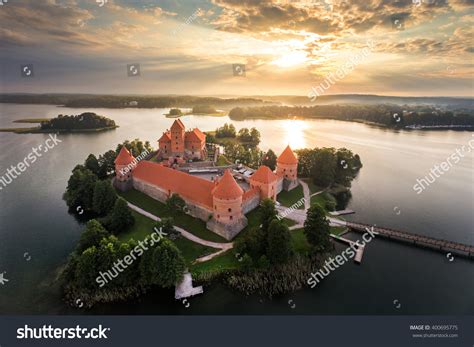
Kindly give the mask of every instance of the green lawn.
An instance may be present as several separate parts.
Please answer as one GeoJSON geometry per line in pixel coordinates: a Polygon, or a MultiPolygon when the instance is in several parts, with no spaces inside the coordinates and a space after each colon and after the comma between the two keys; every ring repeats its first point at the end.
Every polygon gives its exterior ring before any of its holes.
{"type": "Polygon", "coordinates": [[[301,254],[306,254],[308,253],[310,249],[310,245],[308,242],[304,233],[304,229],[303,228],[290,231],[292,247],[295,252],[301,254]]]}
{"type": "Polygon", "coordinates": [[[194,264],[190,269],[193,276],[194,277],[199,274],[203,273],[207,273],[220,272],[226,270],[230,270],[239,268],[240,264],[232,249],[206,262],[194,264]]]}
{"type": "MultiPolygon", "coordinates": [[[[304,197],[303,189],[301,185],[298,185],[297,187],[290,191],[288,191],[282,190],[278,195],[277,199],[282,205],[286,207],[290,207],[294,204],[296,203],[304,197]]],[[[301,201],[301,206],[298,207],[298,209],[304,209],[304,201],[301,201]]]]}
{"type": "Polygon", "coordinates": [[[125,192],[117,191],[118,194],[131,203],[161,218],[166,217],[172,217],[174,220],[173,224],[181,227],[199,237],[205,240],[224,243],[229,241],[214,233],[206,228],[206,223],[203,221],[181,212],[170,212],[164,204],[150,197],[145,194],[134,189],[125,192]]]}
{"type": "Polygon", "coordinates": [[[336,199],[330,194],[326,192],[324,192],[317,195],[311,197],[311,205],[316,204],[320,205],[327,213],[328,211],[326,205],[327,202],[330,201],[336,203],[336,199]]]}
{"type": "MultiPolygon", "coordinates": [[[[132,211],[132,215],[134,216],[135,222],[132,228],[128,232],[118,235],[119,241],[127,241],[133,238],[137,241],[144,240],[153,230],[155,223],[156,222],[134,211],[132,211]]],[[[182,237],[172,241],[180,250],[189,267],[195,259],[218,251],[219,250],[195,243],[183,237],[182,237]]]]}

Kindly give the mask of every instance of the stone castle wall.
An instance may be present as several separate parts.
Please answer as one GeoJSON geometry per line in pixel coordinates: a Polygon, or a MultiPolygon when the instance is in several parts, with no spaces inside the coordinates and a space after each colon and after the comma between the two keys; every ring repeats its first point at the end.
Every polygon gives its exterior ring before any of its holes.
{"type": "Polygon", "coordinates": [[[248,199],[243,202],[242,210],[243,214],[246,214],[257,207],[260,203],[260,196],[257,192],[255,195],[248,199]]]}
{"type": "MultiPolygon", "coordinates": [[[[135,178],[133,178],[133,188],[163,203],[165,203],[168,198],[173,192],[169,192],[160,188],[156,186],[135,178]]],[[[187,212],[192,216],[200,219],[207,222],[212,214],[212,210],[196,203],[188,200],[184,197],[180,196],[185,200],[188,211],[187,212]]]]}

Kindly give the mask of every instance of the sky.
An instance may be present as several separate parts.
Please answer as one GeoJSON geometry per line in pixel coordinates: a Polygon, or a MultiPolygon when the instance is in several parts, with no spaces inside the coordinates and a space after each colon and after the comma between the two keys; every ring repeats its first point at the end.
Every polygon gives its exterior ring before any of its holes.
{"type": "Polygon", "coordinates": [[[307,95],[312,89],[325,83],[325,94],[364,94],[418,96],[474,96],[474,0],[260,0],[185,0],[179,1],[97,0],[0,0],[0,61],[1,71],[0,92],[125,94],[231,95],[307,95]]]}

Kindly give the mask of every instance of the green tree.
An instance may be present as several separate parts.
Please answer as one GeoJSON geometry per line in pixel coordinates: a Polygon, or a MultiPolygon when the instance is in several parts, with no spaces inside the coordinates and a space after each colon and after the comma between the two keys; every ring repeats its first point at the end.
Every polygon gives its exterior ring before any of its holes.
{"type": "Polygon", "coordinates": [[[258,145],[260,142],[260,140],[261,136],[259,131],[254,127],[252,127],[250,131],[250,135],[251,141],[254,145],[258,145]]]}
{"type": "Polygon", "coordinates": [[[242,270],[246,272],[250,272],[253,268],[254,267],[252,258],[248,254],[244,254],[242,258],[241,265],[242,270]]]}
{"type": "Polygon", "coordinates": [[[145,285],[158,285],[162,287],[172,287],[182,280],[186,265],[184,260],[178,248],[170,241],[164,238],[156,247],[146,252],[143,256],[140,265],[140,280],[145,285]]]}
{"type": "Polygon", "coordinates": [[[265,253],[266,246],[266,242],[265,235],[259,228],[252,228],[247,232],[235,241],[235,251],[240,254],[246,254],[250,255],[254,259],[258,259],[261,255],[265,253]]]}
{"type": "Polygon", "coordinates": [[[96,175],[98,175],[99,169],[99,164],[98,160],[94,154],[89,154],[89,155],[85,161],[84,166],[96,175]]]}
{"type": "Polygon", "coordinates": [[[68,181],[66,191],[63,197],[70,208],[74,209],[80,207],[79,211],[82,210],[92,210],[93,193],[94,193],[95,184],[97,181],[97,176],[87,169],[82,166],[77,166],[74,169],[72,174],[68,181]]]}
{"type": "Polygon", "coordinates": [[[117,198],[117,194],[112,186],[109,181],[97,181],[95,184],[93,196],[93,209],[97,214],[102,215],[106,215],[114,206],[115,202],[117,198]]]}
{"type": "Polygon", "coordinates": [[[166,201],[165,204],[168,210],[171,212],[177,211],[184,212],[186,208],[186,203],[183,198],[182,198],[177,194],[173,193],[166,201]]]}
{"type": "Polygon", "coordinates": [[[169,115],[174,115],[174,116],[178,115],[182,115],[182,111],[180,109],[176,108],[172,108],[171,110],[170,108],[169,115]]]}
{"type": "Polygon", "coordinates": [[[268,230],[267,241],[268,245],[267,252],[267,256],[270,263],[275,265],[280,264],[286,263],[290,258],[292,254],[291,241],[291,236],[288,227],[281,221],[274,219],[270,224],[268,230]]]}
{"type": "Polygon", "coordinates": [[[277,215],[277,211],[276,210],[274,201],[268,198],[262,200],[260,207],[260,213],[261,219],[260,217],[262,227],[261,228],[265,235],[267,233],[269,226],[274,219],[276,219],[277,215]]]}
{"type": "Polygon", "coordinates": [[[88,221],[85,229],[82,233],[76,248],[77,253],[80,254],[88,248],[94,246],[98,246],[101,240],[109,236],[109,232],[95,219],[91,219],[93,220],[88,221]]]}
{"type": "Polygon", "coordinates": [[[266,256],[267,255],[262,255],[258,260],[258,266],[260,269],[264,269],[269,268],[271,264],[266,256]]]}
{"type": "Polygon", "coordinates": [[[311,174],[314,184],[322,187],[326,187],[330,186],[334,183],[335,179],[336,170],[337,162],[336,164],[337,159],[333,148],[322,148],[316,152],[313,166],[311,169],[311,174]]]}
{"type": "Polygon", "coordinates": [[[325,253],[329,251],[333,248],[332,244],[330,240],[330,228],[329,223],[326,217],[324,209],[317,204],[313,204],[308,211],[306,220],[304,224],[304,233],[308,241],[316,253],[325,253]]]}
{"type": "Polygon", "coordinates": [[[266,154],[265,152],[262,162],[262,164],[268,166],[272,171],[275,170],[277,162],[277,157],[275,153],[274,153],[270,148],[266,154]]]}
{"type": "Polygon", "coordinates": [[[110,150],[101,155],[100,155],[98,159],[99,167],[98,176],[101,180],[105,178],[109,175],[114,172],[115,168],[115,164],[114,162],[116,158],[117,155],[115,151],[111,150],[110,150]]]}
{"type": "Polygon", "coordinates": [[[125,231],[134,224],[134,218],[132,214],[127,205],[127,203],[123,198],[118,198],[115,202],[114,206],[111,212],[107,218],[107,228],[113,232],[111,233],[118,234],[125,231]]]}
{"type": "Polygon", "coordinates": [[[116,154],[118,154],[124,145],[135,158],[142,154],[145,150],[150,153],[154,150],[153,149],[150,144],[149,141],[144,142],[138,139],[134,139],[133,141],[126,140],[123,144],[118,144],[116,148],[116,154]]]}

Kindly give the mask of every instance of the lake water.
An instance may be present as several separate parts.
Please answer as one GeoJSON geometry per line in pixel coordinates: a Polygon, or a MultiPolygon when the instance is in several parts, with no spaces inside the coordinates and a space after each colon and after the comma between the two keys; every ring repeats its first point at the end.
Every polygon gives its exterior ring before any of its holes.
{"type": "MultiPolygon", "coordinates": [[[[186,309],[182,303],[173,299],[173,291],[152,292],[136,301],[99,306],[90,311],[71,308],[62,303],[58,288],[50,285],[57,268],[64,263],[77,241],[83,226],[68,212],[62,196],[73,166],[84,161],[89,153],[101,154],[127,139],[149,140],[156,149],[157,140],[173,121],[162,116],[169,109],[74,109],[43,105],[0,104],[0,127],[18,127],[12,120],[23,118],[48,117],[92,111],[115,120],[120,127],[115,130],[97,134],[72,134],[58,135],[62,142],[41,157],[9,185],[0,191],[0,271],[10,281],[0,287],[0,314],[80,314],[84,313],[111,314],[474,314],[474,262],[456,256],[451,263],[444,254],[381,239],[374,240],[366,248],[362,264],[347,263],[332,273],[314,289],[306,288],[271,300],[254,296],[247,297],[220,285],[206,286],[204,295],[190,299],[190,306],[186,309]]],[[[405,230],[474,245],[474,187],[473,152],[466,152],[473,133],[456,131],[397,131],[371,127],[363,124],[325,120],[249,120],[232,122],[237,127],[256,127],[262,134],[261,149],[273,149],[277,154],[289,143],[293,149],[308,147],[345,147],[360,155],[364,166],[352,185],[352,199],[347,207],[357,212],[347,219],[405,230]],[[430,174],[429,170],[455,153],[458,148],[464,157],[419,195],[413,189],[416,180],[430,174]]],[[[0,150],[1,175],[9,167],[23,160],[36,145],[43,144],[48,135],[0,133],[0,150]]],[[[230,120],[226,117],[187,116],[182,119],[188,128],[197,127],[204,131],[214,129],[230,120]]],[[[359,235],[348,235],[354,239],[359,235]]]]}

